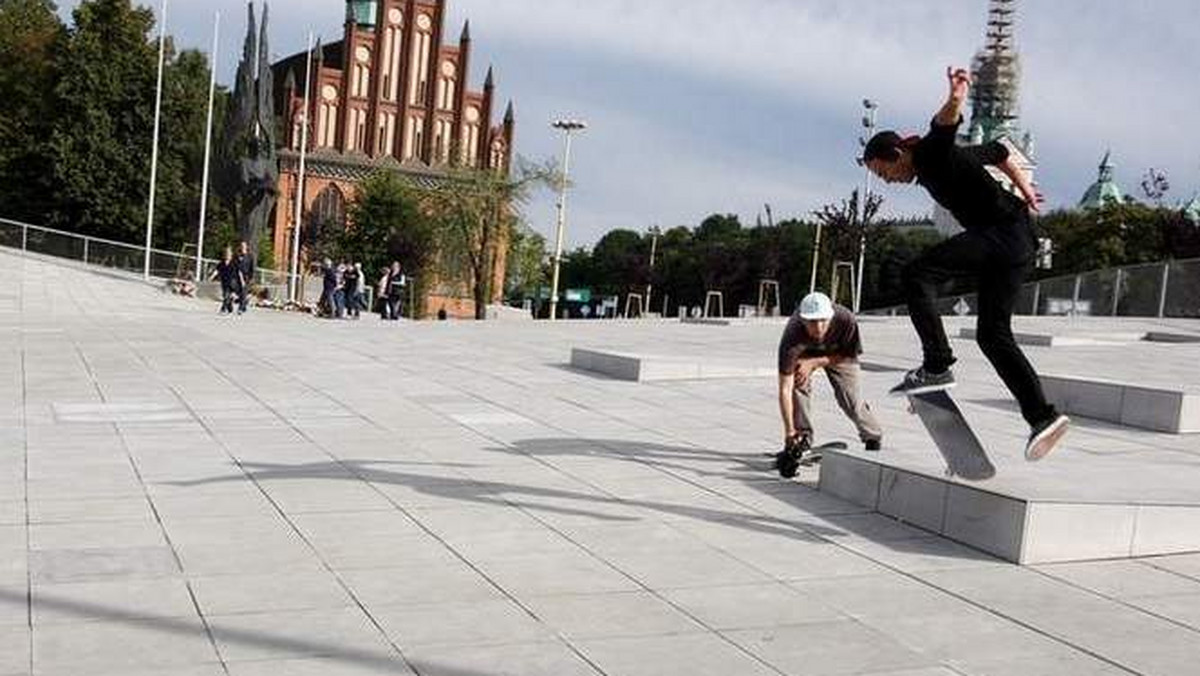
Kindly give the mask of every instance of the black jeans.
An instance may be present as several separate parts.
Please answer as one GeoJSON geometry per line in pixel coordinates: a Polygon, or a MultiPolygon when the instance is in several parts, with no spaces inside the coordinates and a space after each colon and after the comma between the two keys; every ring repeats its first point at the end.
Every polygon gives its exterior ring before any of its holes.
{"type": "Polygon", "coordinates": [[[1032,426],[1056,415],[1055,409],[1046,401],[1039,377],[1014,339],[1011,327],[1011,318],[1020,287],[1032,267],[1033,237],[1029,224],[1025,221],[1010,228],[998,228],[982,232],[964,232],[931,248],[905,269],[904,278],[910,317],[922,343],[924,354],[924,367],[931,372],[942,372],[956,362],[935,303],[940,286],[952,280],[975,279],[978,283],[978,302],[977,343],[1020,406],[1024,418],[1032,426]]]}

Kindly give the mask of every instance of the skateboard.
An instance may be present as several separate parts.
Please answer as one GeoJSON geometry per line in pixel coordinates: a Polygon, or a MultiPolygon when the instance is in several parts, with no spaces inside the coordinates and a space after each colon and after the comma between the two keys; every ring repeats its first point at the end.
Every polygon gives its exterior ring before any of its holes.
{"type": "Polygon", "coordinates": [[[919,417],[935,443],[947,466],[947,476],[956,476],[969,481],[983,481],[995,476],[996,470],[975,433],[970,427],[958,405],[945,389],[908,396],[909,411],[919,417]]]}
{"type": "Polygon", "coordinates": [[[796,458],[790,454],[787,448],[773,455],[775,459],[774,467],[779,471],[781,476],[785,478],[794,478],[800,466],[809,467],[822,461],[823,451],[836,450],[845,450],[849,447],[845,442],[835,441],[811,447],[802,458],[796,458]]]}

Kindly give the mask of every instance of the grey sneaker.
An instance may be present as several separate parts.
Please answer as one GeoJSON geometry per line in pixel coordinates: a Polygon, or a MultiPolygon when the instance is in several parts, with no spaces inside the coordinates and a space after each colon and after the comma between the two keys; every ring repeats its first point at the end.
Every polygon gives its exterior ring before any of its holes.
{"type": "Polygon", "coordinates": [[[907,372],[902,382],[890,390],[890,394],[897,395],[914,395],[923,393],[949,389],[957,385],[952,371],[948,369],[939,373],[931,373],[922,366],[907,372]]]}
{"type": "Polygon", "coordinates": [[[1070,420],[1066,415],[1058,414],[1033,427],[1024,455],[1028,461],[1035,462],[1044,458],[1056,448],[1068,431],[1070,420]]]}

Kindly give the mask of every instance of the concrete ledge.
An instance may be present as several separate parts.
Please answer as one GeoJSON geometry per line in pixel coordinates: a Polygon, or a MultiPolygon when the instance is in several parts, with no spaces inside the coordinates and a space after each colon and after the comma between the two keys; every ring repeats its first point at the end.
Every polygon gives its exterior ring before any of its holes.
{"type": "Polygon", "coordinates": [[[635,382],[690,380],[708,380],[738,378],[756,378],[776,375],[775,367],[748,367],[739,365],[717,363],[686,358],[628,353],[582,348],[572,348],[570,365],[578,369],[598,373],[616,379],[635,382]]]}
{"type": "Polygon", "coordinates": [[[786,325],[790,317],[784,317],[761,317],[739,318],[700,318],[684,317],[679,320],[683,324],[688,324],[710,326],[721,326],[725,327],[736,326],[786,325]]]}
{"type": "Polygon", "coordinates": [[[1195,344],[1200,343],[1200,334],[1169,333],[1165,332],[1150,332],[1145,335],[1144,340],[1149,342],[1175,344],[1195,344]]]}
{"type": "MultiPolygon", "coordinates": [[[[1146,334],[1133,332],[1121,332],[1092,335],[1068,335],[1014,332],[1015,341],[1020,345],[1046,347],[1067,347],[1130,344],[1140,342],[1146,339],[1146,334]]],[[[959,332],[959,338],[969,340],[975,340],[977,336],[977,330],[973,328],[962,328],[959,332]]]]}
{"type": "Polygon", "coordinates": [[[1133,386],[1123,382],[1063,375],[1041,375],[1047,399],[1063,412],[1133,427],[1174,434],[1200,433],[1200,392],[1180,387],[1171,389],[1133,386]]]}
{"type": "Polygon", "coordinates": [[[822,466],[819,486],[821,491],[922,529],[1022,565],[1200,552],[1200,505],[1161,505],[1151,504],[1051,501],[1035,499],[1010,486],[1002,491],[983,486],[969,485],[927,471],[887,464],[888,454],[868,457],[854,451],[827,451],[822,466]]]}

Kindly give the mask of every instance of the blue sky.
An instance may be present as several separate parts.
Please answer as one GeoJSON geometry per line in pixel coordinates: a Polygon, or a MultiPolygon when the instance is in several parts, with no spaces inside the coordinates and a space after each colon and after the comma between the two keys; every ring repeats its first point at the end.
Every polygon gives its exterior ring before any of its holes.
{"type": "MultiPolygon", "coordinates": [[[[944,96],[944,68],[951,64],[966,65],[983,40],[987,0],[664,0],[451,0],[447,37],[456,38],[464,19],[471,18],[475,50],[471,88],[479,88],[487,63],[496,65],[500,96],[516,101],[518,152],[535,160],[559,155],[562,141],[547,124],[558,116],[582,117],[592,126],[575,147],[568,244],[589,245],[610,229],[695,224],[710,212],[737,213],[749,224],[768,202],[778,217],[801,216],[850,192],[863,178],[855,163],[861,100],[866,95],[881,103],[881,125],[920,131],[944,96]]],[[[1171,200],[1189,199],[1200,187],[1200,149],[1194,122],[1200,109],[1200,55],[1193,46],[1200,22],[1193,0],[1020,2],[1017,42],[1024,60],[1021,123],[1038,137],[1039,182],[1051,206],[1075,204],[1095,175],[1101,155],[1111,147],[1122,187],[1132,193],[1149,167],[1167,170],[1172,180],[1171,200]]],[[[169,30],[183,46],[210,49],[213,10],[223,13],[219,70],[222,81],[230,81],[245,28],[243,0],[173,0],[168,13],[169,30]]],[[[302,50],[309,29],[329,40],[340,39],[344,5],[341,0],[289,0],[272,4],[271,48],[278,57],[302,50]]],[[[885,212],[908,215],[928,213],[930,201],[914,188],[886,188],[885,212]]],[[[553,231],[553,196],[543,193],[526,210],[531,226],[548,235],[553,231]]],[[[78,2],[61,3],[65,15],[78,2]]]]}

